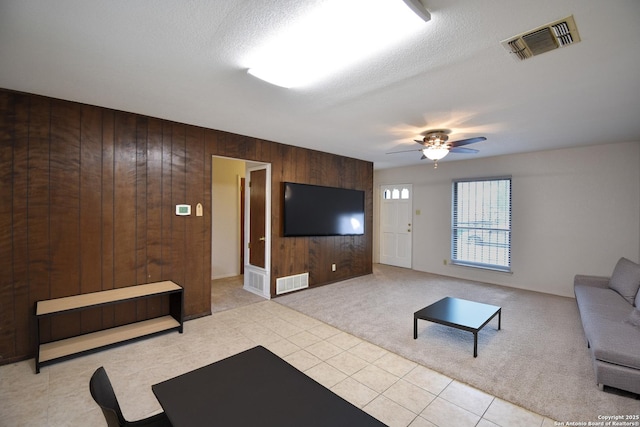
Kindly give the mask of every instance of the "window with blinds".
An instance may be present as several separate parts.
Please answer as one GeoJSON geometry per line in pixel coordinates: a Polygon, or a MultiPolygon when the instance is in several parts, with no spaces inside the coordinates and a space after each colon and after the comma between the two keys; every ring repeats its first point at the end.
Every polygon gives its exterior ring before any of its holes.
{"type": "Polygon", "coordinates": [[[453,183],[452,236],[452,263],[457,264],[504,271],[511,271],[511,177],[456,180],[453,183]]]}

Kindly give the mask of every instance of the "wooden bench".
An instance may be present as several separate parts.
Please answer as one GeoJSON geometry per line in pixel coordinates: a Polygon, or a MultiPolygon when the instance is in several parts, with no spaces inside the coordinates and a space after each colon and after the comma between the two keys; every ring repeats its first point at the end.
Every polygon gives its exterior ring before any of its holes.
{"type": "Polygon", "coordinates": [[[164,281],[154,283],[132,286],[36,302],[37,334],[38,349],[35,361],[36,373],[40,373],[40,367],[56,360],[79,354],[153,334],[173,330],[183,331],[183,288],[171,281],[164,281]],[[137,322],[51,342],[42,343],[40,331],[42,319],[71,312],[132,301],[162,295],[169,295],[169,310],[170,314],[137,322]]]}

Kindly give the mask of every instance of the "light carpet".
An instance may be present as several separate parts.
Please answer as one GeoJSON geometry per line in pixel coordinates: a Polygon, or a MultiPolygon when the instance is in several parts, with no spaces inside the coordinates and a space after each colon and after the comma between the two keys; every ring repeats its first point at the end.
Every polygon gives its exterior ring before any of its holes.
{"type": "Polygon", "coordinates": [[[574,299],[495,285],[469,281],[382,265],[374,265],[373,274],[278,297],[275,301],[313,317],[476,388],[558,421],[597,421],[600,415],[640,414],[640,402],[632,395],[606,387],[604,392],[598,389],[588,350],[574,299]],[[413,312],[447,296],[466,299],[502,307],[502,329],[497,331],[497,316],[480,331],[478,339],[478,358],[473,358],[473,334],[430,322],[418,320],[418,339],[413,340],[413,312]]]}

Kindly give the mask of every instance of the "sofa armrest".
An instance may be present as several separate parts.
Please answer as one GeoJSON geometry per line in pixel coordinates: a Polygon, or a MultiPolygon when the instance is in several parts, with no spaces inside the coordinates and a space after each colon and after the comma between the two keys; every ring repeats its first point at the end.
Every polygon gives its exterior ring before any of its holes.
{"type": "Polygon", "coordinates": [[[609,288],[610,277],[599,276],[581,275],[576,275],[574,278],[574,287],[579,285],[584,286],[590,286],[602,288],[609,288]]]}

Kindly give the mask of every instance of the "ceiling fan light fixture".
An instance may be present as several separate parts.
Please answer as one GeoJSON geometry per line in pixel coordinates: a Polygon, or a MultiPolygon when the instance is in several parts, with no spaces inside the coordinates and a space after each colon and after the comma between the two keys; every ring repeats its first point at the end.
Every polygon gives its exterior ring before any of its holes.
{"type": "Polygon", "coordinates": [[[431,146],[426,148],[422,150],[423,153],[428,159],[436,161],[440,160],[446,156],[449,152],[449,150],[446,146],[442,145],[431,146]]]}
{"type": "Polygon", "coordinates": [[[413,140],[424,147],[417,150],[407,150],[391,152],[386,154],[393,154],[412,151],[418,151],[423,153],[421,160],[426,159],[434,160],[434,168],[437,168],[439,160],[443,159],[449,152],[460,153],[477,153],[478,150],[464,147],[464,146],[486,140],[486,137],[476,137],[459,140],[452,142],[448,141],[450,130],[445,129],[422,132],[423,137],[422,140],[413,140]]]}

